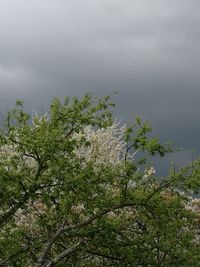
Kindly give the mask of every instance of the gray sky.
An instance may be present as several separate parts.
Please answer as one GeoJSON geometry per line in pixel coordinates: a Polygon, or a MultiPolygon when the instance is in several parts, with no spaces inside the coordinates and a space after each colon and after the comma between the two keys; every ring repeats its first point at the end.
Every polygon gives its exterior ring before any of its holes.
{"type": "MultiPolygon", "coordinates": [[[[0,0],[0,112],[12,104],[16,98],[23,98],[30,109],[43,106],[45,109],[54,96],[75,95],[83,95],[85,91],[90,91],[97,95],[103,95],[118,91],[118,95],[113,99],[117,104],[116,114],[119,118],[132,122],[137,114],[153,123],[154,133],[161,136],[162,140],[170,140],[189,150],[193,148],[200,155],[199,137],[200,133],[199,105],[200,93],[200,0],[194,0],[35,0],[0,0]]],[[[190,157],[187,152],[183,152],[178,160],[185,163],[190,157]]]]}

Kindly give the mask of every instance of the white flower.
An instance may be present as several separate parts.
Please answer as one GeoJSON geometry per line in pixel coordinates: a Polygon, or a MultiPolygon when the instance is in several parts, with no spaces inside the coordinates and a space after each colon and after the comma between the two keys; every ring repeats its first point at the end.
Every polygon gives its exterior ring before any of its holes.
{"type": "Polygon", "coordinates": [[[145,173],[143,177],[146,179],[147,178],[155,175],[155,170],[153,166],[152,165],[149,169],[145,170],[145,172],[143,173],[145,173]]]}
{"type": "MultiPolygon", "coordinates": [[[[101,128],[97,130],[94,129],[90,126],[86,126],[83,133],[74,134],[74,137],[80,140],[84,136],[86,140],[90,142],[90,146],[88,147],[83,146],[79,148],[75,151],[78,157],[84,157],[86,161],[93,161],[99,165],[108,163],[115,165],[119,163],[124,159],[126,151],[126,144],[124,140],[124,136],[126,129],[126,125],[120,126],[120,122],[115,122],[109,127],[105,128],[101,128]]],[[[131,156],[129,153],[129,159],[131,156]]]]}
{"type": "Polygon", "coordinates": [[[82,203],[78,203],[80,204],[74,205],[72,206],[71,209],[73,213],[78,214],[79,214],[83,212],[85,208],[84,209],[84,204],[82,203]]]}

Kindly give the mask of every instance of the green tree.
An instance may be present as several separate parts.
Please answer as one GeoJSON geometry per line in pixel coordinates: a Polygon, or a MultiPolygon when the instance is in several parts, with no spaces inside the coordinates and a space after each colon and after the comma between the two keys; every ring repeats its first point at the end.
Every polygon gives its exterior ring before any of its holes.
{"type": "Polygon", "coordinates": [[[88,94],[81,99],[74,98],[71,100],[67,97],[62,104],[57,98],[53,101],[47,114],[40,116],[31,116],[25,112],[22,101],[17,101],[16,106],[8,112],[5,122],[0,134],[0,266],[103,266],[200,266],[199,236],[200,208],[199,200],[186,196],[188,191],[199,189],[200,179],[200,165],[198,161],[162,179],[156,178],[154,168],[149,165],[150,158],[157,154],[163,156],[170,151],[170,147],[161,145],[157,138],[148,137],[152,127],[138,118],[132,128],[121,126],[117,123],[112,121],[112,115],[110,111],[112,104],[109,97],[94,99],[88,94]]]}

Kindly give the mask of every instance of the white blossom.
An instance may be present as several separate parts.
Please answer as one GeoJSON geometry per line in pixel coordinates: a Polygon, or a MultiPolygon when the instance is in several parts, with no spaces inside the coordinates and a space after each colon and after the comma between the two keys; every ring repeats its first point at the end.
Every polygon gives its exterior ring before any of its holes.
{"type": "Polygon", "coordinates": [[[110,127],[105,128],[101,128],[96,130],[90,126],[86,126],[83,133],[78,133],[73,136],[79,140],[84,136],[90,144],[89,146],[83,146],[76,149],[76,154],[79,158],[84,157],[86,161],[91,161],[91,160],[95,162],[97,166],[103,164],[109,163],[115,165],[119,163],[124,159],[126,151],[126,144],[123,138],[126,130],[126,125],[120,126],[120,122],[115,121],[110,127]]]}
{"type": "Polygon", "coordinates": [[[145,179],[155,175],[155,171],[156,172],[153,166],[152,165],[149,169],[145,170],[143,178],[144,176],[145,179]]]}
{"type": "Polygon", "coordinates": [[[83,212],[85,208],[83,203],[78,203],[80,204],[74,205],[71,207],[71,211],[76,214],[79,214],[83,212]]]}

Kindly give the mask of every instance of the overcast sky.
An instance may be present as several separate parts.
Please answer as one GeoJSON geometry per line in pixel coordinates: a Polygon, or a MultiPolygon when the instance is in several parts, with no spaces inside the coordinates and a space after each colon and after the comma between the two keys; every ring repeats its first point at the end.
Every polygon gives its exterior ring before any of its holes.
{"type": "MultiPolygon", "coordinates": [[[[111,94],[116,90],[119,94],[112,99],[117,103],[116,113],[119,118],[131,122],[138,115],[152,123],[155,133],[161,136],[162,140],[172,141],[188,150],[193,148],[200,156],[200,111],[200,29],[200,0],[194,0],[35,0],[0,0],[0,111],[2,112],[18,98],[24,99],[29,109],[41,107],[46,108],[54,96],[75,95],[83,95],[86,91],[90,91],[97,95],[111,94]]],[[[187,152],[182,152],[178,160],[182,162],[187,161],[190,157],[187,152]]]]}

